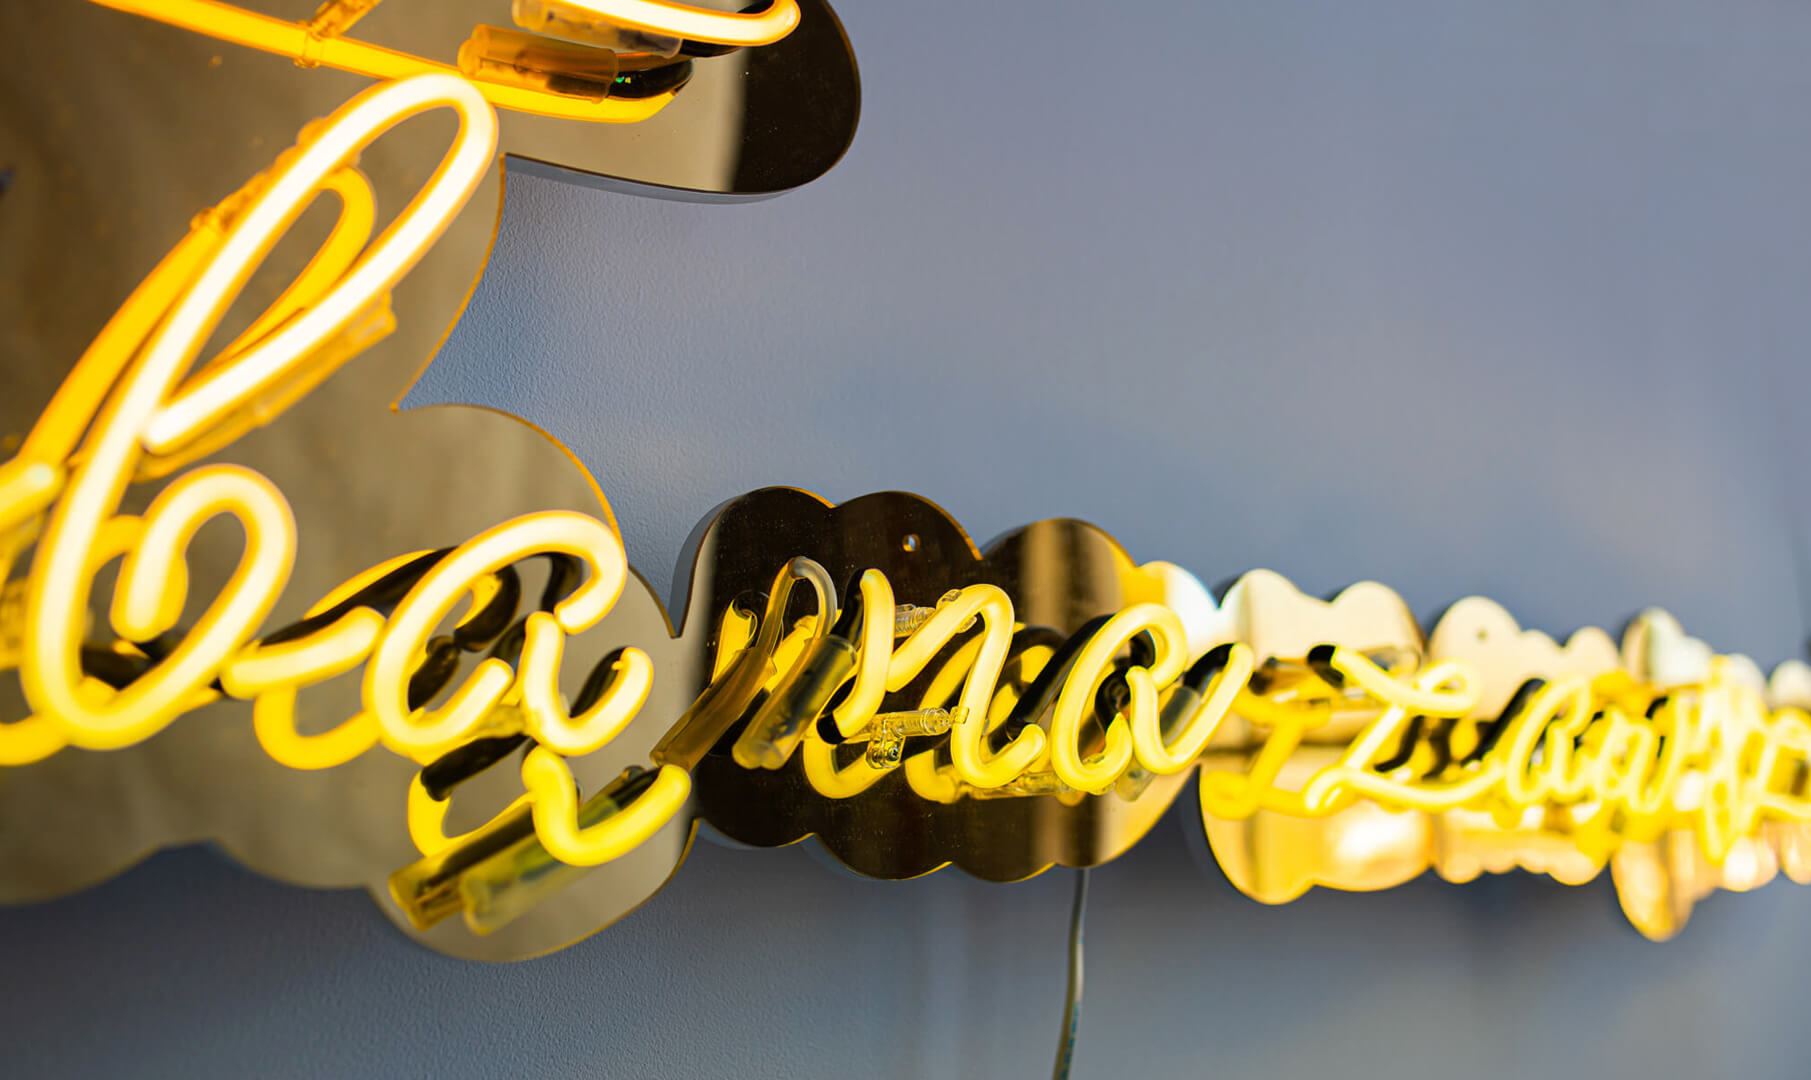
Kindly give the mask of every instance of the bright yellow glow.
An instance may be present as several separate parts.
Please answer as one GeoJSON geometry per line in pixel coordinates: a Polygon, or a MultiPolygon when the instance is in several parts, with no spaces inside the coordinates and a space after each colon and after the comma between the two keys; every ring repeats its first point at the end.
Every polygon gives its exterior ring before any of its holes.
{"type": "Polygon", "coordinates": [[[62,488],[65,477],[64,470],[54,464],[21,458],[0,465],[0,534],[11,532],[50,505],[62,488]]]}
{"type": "MultiPolygon", "coordinates": [[[[973,637],[957,649],[938,667],[924,691],[918,704],[919,709],[944,708],[957,698],[968,681],[986,643],[985,637],[973,637]]],[[[994,725],[990,722],[986,729],[991,730],[994,725]]]]}
{"type": "Polygon", "coordinates": [[[893,644],[893,626],[894,593],[886,576],[878,570],[868,568],[859,579],[863,615],[857,667],[853,685],[847,698],[833,710],[833,717],[842,735],[847,739],[858,733],[879,709],[886,691],[893,644]]]}
{"type": "MultiPolygon", "coordinates": [[[[995,789],[975,789],[964,783],[953,767],[941,766],[936,751],[924,751],[905,758],[902,770],[912,791],[919,797],[928,801],[948,804],[975,790],[999,790],[995,789]]],[[[985,637],[975,636],[957,649],[938,667],[917,703],[919,710],[948,707],[969,680],[985,642],[985,637]]],[[[1048,739],[1026,767],[1026,772],[1036,769],[1048,756],[1048,739]]],[[[915,620],[920,627],[926,624],[935,611],[915,620]]],[[[992,731],[992,715],[981,730],[992,731]]]]}
{"type": "MultiPolygon", "coordinates": [[[[0,666],[17,664],[31,715],[0,726],[0,764],[25,765],[68,747],[101,751],[138,743],[221,692],[253,700],[253,731],[270,758],[297,770],[337,767],[378,744],[425,765],[479,736],[526,734],[539,743],[525,758],[513,830],[530,818],[545,852],[571,865],[595,866],[631,851],[683,813],[692,782],[685,769],[664,762],[639,798],[600,819],[602,799],[581,807],[566,757],[594,752],[621,734],[647,701],[655,672],[646,652],[624,648],[604,692],[575,716],[560,689],[566,639],[604,620],[628,579],[621,539],[600,520],[565,510],[526,515],[484,531],[423,568],[391,614],[357,606],[291,640],[254,641],[288,582],[297,540],[287,504],[267,479],[236,465],[208,465],[179,473],[139,516],[119,512],[130,483],[174,473],[274,417],[392,326],[388,295],[469,197],[495,153],[495,119],[478,88],[446,74],[371,88],[309,132],[274,168],[201,217],[102,330],[0,476],[0,570],[31,552],[23,585],[7,589],[0,666]],[[438,704],[410,708],[410,686],[445,625],[466,626],[497,595],[505,568],[543,553],[578,558],[583,581],[551,610],[527,616],[519,661],[486,658],[438,704]],[[374,241],[375,197],[351,161],[397,122],[443,106],[459,115],[460,130],[428,182],[374,241]],[[199,353],[258,266],[312,201],[331,192],[341,207],[331,233],[303,271],[243,334],[205,362],[199,353]],[[199,529],[222,516],[237,521],[245,539],[230,580],[209,603],[191,603],[188,552],[199,529]],[[301,735],[295,717],[301,691],[362,667],[362,711],[321,734],[301,735]],[[97,574],[120,562],[106,622],[117,639],[101,643],[138,675],[117,690],[83,668],[97,574]]],[[[1168,605],[1133,603],[1080,645],[1045,729],[1028,725],[996,756],[986,744],[1018,702],[1017,684],[1000,685],[1017,623],[1008,594],[987,583],[948,593],[934,608],[899,607],[884,573],[862,575],[860,641],[827,641],[835,616],[824,569],[796,559],[778,581],[808,580],[819,593],[819,614],[787,625],[781,589],[761,622],[734,610],[722,613],[713,677],[732,675],[745,648],[759,654],[728,698],[742,709],[760,682],[771,692],[836,647],[836,663],[785,720],[809,784],[823,799],[855,799],[897,767],[907,782],[887,789],[933,802],[1054,795],[1071,805],[1113,787],[1135,799],[1154,776],[1191,769],[1234,715],[1252,738],[1214,759],[1245,758],[1243,772],[1206,766],[1198,787],[1205,814],[1231,820],[1266,812],[1327,820],[1351,810],[1401,815],[1386,827],[1328,823],[1338,860],[1384,859],[1405,834],[1476,836],[1494,826],[1501,851],[1593,873],[1638,848],[1721,867],[1724,888],[1753,888],[1792,860],[1774,830],[1811,822],[1811,713],[1769,706],[1748,661],[1711,655],[1646,672],[1541,675],[1502,717],[1480,715],[1486,680],[1523,674],[1450,658],[1387,669],[1354,645],[1320,644],[1303,661],[1270,656],[1255,689],[1254,641],[1238,641],[1204,693],[1168,697],[1191,706],[1166,736],[1162,703],[1189,660],[1186,626],[1168,605]],[[1106,680],[1140,635],[1155,645],[1150,665],[1125,668],[1126,702],[1092,755],[1081,746],[1106,680]],[[902,758],[905,738],[943,735],[921,714],[882,710],[923,679],[919,710],[948,708],[949,768],[930,750],[902,758]],[[830,713],[841,738],[869,737],[870,751],[842,769],[816,723],[796,723],[845,681],[848,694],[830,713]]],[[[469,840],[444,834],[448,801],[430,799],[418,776],[407,793],[407,828],[425,856],[469,840]]],[[[335,609],[422,552],[374,566],[331,591],[309,614],[335,609]]],[[[280,23],[198,0],[167,0],[160,11],[204,11],[240,28],[280,23]]],[[[311,62],[343,43],[305,34],[311,62]]],[[[790,3],[753,17],[714,15],[742,31],[790,3]]],[[[640,0],[645,9],[707,14],[640,0]]],[[[1420,654],[1401,644],[1370,655],[1420,654]]]]}
{"type": "MultiPolygon", "coordinates": [[[[1711,658],[1704,681],[1661,689],[1639,686],[1619,671],[1597,678],[1570,675],[1534,687],[1509,716],[1491,749],[1472,760],[1449,760],[1436,771],[1425,772],[1427,759],[1406,751],[1414,703],[1456,717],[1474,700],[1475,672],[1448,660],[1428,666],[1403,687],[1393,678],[1366,680],[1366,692],[1388,702],[1384,712],[1348,745],[1337,762],[1310,775],[1297,794],[1276,785],[1282,767],[1312,720],[1305,709],[1285,710],[1246,774],[1205,771],[1200,790],[1204,813],[1215,819],[1237,819],[1264,809],[1297,816],[1325,816],[1367,800],[1387,810],[1481,815],[1508,831],[1500,844],[1551,843],[1554,828],[1589,866],[1601,867],[1627,845],[1650,845],[1687,829],[1707,866],[1716,867],[1733,858],[1760,859],[1752,845],[1764,822],[1811,821],[1811,801],[1801,789],[1811,737],[1803,712],[1787,707],[1770,713],[1756,689],[1727,658],[1711,658]],[[1518,830],[1534,830],[1526,841],[1516,839],[1518,830]]],[[[1733,865],[1724,887],[1736,888],[1756,877],[1733,865]]]]}
{"type": "Polygon", "coordinates": [[[81,670],[79,652],[88,592],[87,543],[62,541],[86,517],[96,517],[118,498],[86,475],[98,460],[78,469],[71,492],[52,514],[28,590],[28,618],[33,628],[22,660],[21,683],[35,711],[53,718],[70,744],[89,749],[116,749],[150,737],[190,707],[192,697],[206,689],[221,658],[247,638],[268,613],[287,578],[293,554],[294,528],[286,502],[268,481],[247,469],[223,465],[194,470],[168,485],[147,510],[141,545],[126,555],[113,612],[114,628],[129,640],[146,640],[171,628],[187,597],[186,548],[194,533],[209,519],[225,513],[238,519],[246,534],[245,551],[221,595],[196,620],[180,644],[147,674],[124,690],[97,697],[81,670]]]}
{"type": "Polygon", "coordinates": [[[1278,718],[1245,774],[1204,767],[1199,777],[1199,797],[1204,813],[1220,819],[1233,820],[1249,817],[1261,809],[1299,816],[1310,816],[1299,794],[1277,786],[1277,779],[1299,745],[1309,722],[1294,711],[1278,718]]]}
{"type": "Polygon", "coordinates": [[[1465,665],[1450,663],[1441,667],[1441,677],[1404,683],[1355,650],[1342,646],[1332,651],[1331,666],[1360,686],[1374,698],[1405,709],[1436,716],[1462,716],[1476,706],[1480,694],[1471,672],[1465,665]]]}
{"type": "Polygon", "coordinates": [[[277,645],[248,645],[221,669],[220,682],[231,696],[254,699],[254,732],[267,755],[290,768],[313,770],[336,766],[357,757],[377,742],[380,733],[374,715],[364,710],[325,733],[305,737],[296,730],[294,711],[299,688],[348,672],[364,662],[383,628],[384,617],[367,608],[357,608],[314,634],[277,645]]]}
{"type": "Polygon", "coordinates": [[[280,168],[238,223],[152,345],[148,363],[176,372],[187,365],[254,269],[341,164],[401,121],[439,107],[451,107],[459,118],[459,132],[431,178],[349,270],[292,317],[226,361],[210,365],[155,408],[145,422],[141,438],[148,452],[165,455],[262,391],[287,378],[322,344],[346,327],[374,297],[388,293],[441,234],[487,171],[496,145],[496,119],[471,83],[451,76],[428,76],[380,86],[354,99],[336,115],[334,123],[280,168]]]}
{"type": "Polygon", "coordinates": [[[557,680],[565,635],[550,614],[538,611],[528,616],[521,665],[522,707],[528,718],[528,732],[542,745],[562,755],[575,756],[590,753],[613,739],[632,720],[645,701],[651,687],[652,665],[647,653],[635,648],[626,649],[616,664],[614,677],[607,690],[581,716],[571,717],[561,699],[557,680]]]}
{"type": "MultiPolygon", "coordinates": [[[[1231,648],[1225,668],[1214,676],[1201,702],[1172,740],[1166,743],[1160,724],[1160,709],[1134,709],[1131,714],[1133,747],[1139,763],[1152,774],[1168,775],[1184,771],[1195,762],[1229,713],[1232,704],[1251,676],[1254,664],[1250,646],[1236,642],[1231,648]]],[[[1139,671],[1137,681],[1155,686],[1151,674],[1139,671]]]]}
{"type": "Polygon", "coordinates": [[[683,809],[691,790],[690,776],[684,769],[663,764],[651,787],[632,803],[601,823],[581,829],[578,824],[578,803],[572,774],[564,759],[541,747],[530,751],[522,765],[522,780],[533,802],[533,817],[537,835],[548,852],[561,861],[575,866],[595,866],[623,856],[651,838],[683,809]]]}
{"type": "MultiPolygon", "coordinates": [[[[276,644],[249,642],[287,583],[296,537],[288,506],[268,480],[235,465],[195,467],[167,484],[140,518],[116,512],[127,484],[174,471],[273,417],[389,327],[388,292],[443,230],[482,178],[495,147],[495,119],[478,91],[455,76],[429,75],[372,88],[319,124],[270,171],[205,215],[134,293],[85,353],[13,460],[0,467],[0,550],[8,566],[25,546],[36,548],[24,586],[17,661],[32,716],[0,727],[0,762],[16,765],[43,758],[65,745],[107,750],[147,739],[182,713],[216,697],[213,681],[235,696],[253,698],[253,731],[272,759],[298,769],[324,769],[353,759],[379,741],[424,764],[474,736],[528,727],[543,744],[525,777],[539,781],[553,848],[595,861],[631,846],[681,808],[690,780],[667,773],[616,821],[580,833],[558,826],[571,815],[570,774],[552,751],[587,752],[618,734],[648,694],[652,664],[641,650],[625,650],[609,690],[579,717],[569,716],[557,685],[565,637],[596,625],[619,596],[628,571],[616,533],[597,519],[564,511],[527,515],[481,533],[426,569],[389,617],[361,606],[302,636],[276,644]],[[575,556],[587,570],[584,580],[553,609],[528,619],[519,674],[499,658],[483,661],[441,708],[409,710],[406,691],[431,634],[463,601],[469,620],[497,593],[501,568],[542,552],[575,556]],[[373,243],[375,207],[369,185],[347,162],[395,123],[440,106],[459,114],[459,134],[429,181],[373,243]],[[339,196],[342,210],[327,240],[299,276],[243,333],[184,382],[198,352],[257,265],[313,199],[325,191],[339,196]],[[110,613],[117,651],[144,662],[145,672],[118,691],[85,674],[80,659],[93,576],[114,559],[122,559],[110,613]],[[245,536],[242,556],[225,588],[188,626],[188,549],[199,527],[224,514],[238,520],[245,536]],[[295,725],[298,692],[364,664],[366,709],[327,732],[303,737],[295,725]],[[151,657],[128,643],[162,636],[179,637],[151,657]],[[563,794],[543,781],[558,773],[566,777],[563,794]]],[[[446,803],[429,799],[417,780],[407,802],[410,833],[425,852],[458,843],[442,832],[446,803]]],[[[335,607],[420,553],[357,574],[314,606],[310,618],[335,607]]]]}
{"type": "Polygon", "coordinates": [[[49,718],[40,714],[34,714],[22,720],[0,724],[0,766],[17,766],[30,764],[50,756],[69,744],[61,729],[49,718]]]}
{"type": "Polygon", "coordinates": [[[390,573],[412,562],[419,557],[429,553],[425,551],[415,551],[393,557],[348,578],[315,602],[304,614],[306,618],[314,618],[339,605],[390,573]]]}
{"type": "MultiPolygon", "coordinates": [[[[815,792],[823,798],[839,800],[851,798],[864,792],[893,770],[872,765],[866,759],[865,755],[858,755],[848,767],[839,769],[835,762],[836,748],[826,742],[812,729],[801,746],[801,758],[805,777],[815,792]]],[[[927,753],[919,757],[931,757],[927,753]]]]}
{"type": "MultiPolygon", "coordinates": [[[[570,511],[548,511],[519,517],[474,536],[427,571],[398,605],[364,672],[364,705],[376,718],[386,744],[406,755],[427,754],[478,735],[488,715],[517,681],[509,664],[494,657],[482,660],[442,707],[410,710],[407,700],[409,677],[430,636],[478,580],[537,553],[562,553],[579,559],[589,571],[585,580],[559,604],[542,628],[537,656],[546,664],[548,633],[577,633],[595,624],[617,600],[628,570],[614,531],[596,519],[570,511]]],[[[573,733],[542,700],[542,716],[558,738],[577,738],[585,733],[573,733]]],[[[544,669],[528,686],[539,691],[552,681],[544,669]]]]}
{"type": "Polygon", "coordinates": [[[790,33],[801,19],[796,0],[773,0],[765,10],[747,14],[728,13],[666,0],[559,0],[559,6],[586,12],[613,23],[696,41],[736,46],[758,46],[778,41],[790,33]]]}
{"type": "Polygon", "coordinates": [[[906,760],[901,768],[911,792],[928,802],[950,804],[959,800],[965,793],[965,785],[952,768],[939,768],[934,752],[927,752],[914,755],[906,760]]]}
{"type": "MultiPolygon", "coordinates": [[[[867,569],[859,580],[863,616],[857,666],[849,696],[831,712],[840,732],[846,740],[860,733],[877,713],[887,690],[887,678],[892,656],[895,597],[889,581],[879,570],[867,569]]],[[[847,799],[863,793],[893,769],[874,765],[860,755],[847,768],[836,767],[836,749],[821,738],[813,727],[807,734],[801,750],[803,770],[809,784],[822,798],[847,799]]],[[[972,665],[972,658],[953,662],[942,671],[960,670],[957,665],[972,665]]],[[[926,697],[936,694],[936,681],[926,697]]],[[[980,639],[970,644],[978,652],[980,639]]]]}
{"type": "Polygon", "coordinates": [[[280,764],[299,770],[316,770],[334,767],[358,757],[377,743],[381,733],[375,717],[369,711],[362,711],[325,732],[308,736],[301,735],[296,728],[294,711],[297,695],[296,686],[283,686],[260,693],[254,700],[253,711],[254,732],[264,752],[280,764]]]}
{"type": "MultiPolygon", "coordinates": [[[[281,413],[353,356],[394,328],[386,296],[381,296],[364,309],[380,316],[359,318],[311,351],[307,359],[286,373],[275,369],[265,381],[267,387],[243,406],[210,418],[206,429],[192,428],[182,445],[148,455],[138,463],[134,480],[156,479],[229,444],[254,427],[281,413]]],[[[355,167],[343,165],[326,174],[309,198],[330,192],[339,198],[340,210],[327,238],[297,278],[239,337],[222,349],[208,367],[224,367],[236,363],[247,350],[291,319],[315,304],[346,274],[369,240],[376,214],[376,199],[369,183],[355,167]]]]}
{"type": "Polygon", "coordinates": [[[754,615],[740,611],[734,604],[727,605],[721,619],[712,666],[711,679],[713,683],[727,672],[739,653],[754,640],[756,619],[754,615]]]}
{"type": "MultiPolygon", "coordinates": [[[[139,541],[126,555],[112,613],[116,631],[141,641],[172,628],[187,598],[186,548],[196,529],[216,516],[232,515],[245,531],[245,551],[227,587],[168,655],[124,691],[103,693],[81,674],[79,654],[95,548],[140,460],[142,437],[150,450],[176,449],[200,427],[243,404],[245,395],[232,389],[267,386],[312,345],[341,328],[372,291],[387,289],[460,206],[487,165],[495,137],[494,119],[469,86],[455,79],[434,77],[374,88],[347,104],[269,176],[229,202],[233,210],[203,217],[195,232],[156,271],[91,347],[23,449],[26,463],[42,449],[64,449],[93,420],[81,456],[44,527],[28,583],[27,620],[33,630],[21,664],[21,683],[35,712],[51,717],[71,744],[96,750],[128,745],[160,730],[202,693],[221,662],[255,631],[286,582],[294,546],[294,523],[280,494],[263,477],[238,467],[213,466],[186,474],[167,486],[144,516],[139,541]],[[402,119],[441,105],[461,114],[460,134],[435,177],[379,242],[327,296],[352,309],[342,316],[304,312],[229,361],[204,369],[193,391],[179,391],[174,414],[165,401],[256,264],[348,157],[402,119]],[[150,429],[168,422],[169,445],[159,446],[150,429]],[[144,354],[126,369],[141,340],[144,354]]],[[[42,479],[22,489],[34,500],[41,498],[42,479]]]]}
{"type": "Polygon", "coordinates": [[[764,689],[771,691],[784,681],[786,673],[794,668],[803,655],[806,648],[816,636],[817,616],[807,615],[799,620],[779,641],[772,654],[774,670],[764,684],[764,689]]]}
{"type": "Polygon", "coordinates": [[[485,825],[450,838],[444,831],[444,821],[451,805],[451,799],[435,800],[428,794],[418,773],[411,779],[407,799],[407,824],[412,841],[423,856],[433,856],[483,832],[498,819],[504,817],[532,798],[527,794],[520,796],[485,825]]]}
{"type": "Polygon", "coordinates": [[[66,378],[24,442],[16,459],[0,467],[0,533],[10,531],[46,508],[61,491],[66,478],[66,464],[128,364],[202,266],[219,248],[230,212],[224,208],[250,197],[244,188],[217,209],[199,216],[189,234],[160,262],[112,316],[66,378]]]}
{"type": "Polygon", "coordinates": [[[1157,688],[1175,681],[1187,663],[1187,638],[1180,619],[1173,610],[1158,604],[1137,604],[1114,615],[1081,649],[1058,697],[1052,718],[1050,763],[1059,780],[1073,789],[1098,794],[1111,787],[1132,763],[1133,751],[1131,727],[1155,728],[1158,709],[1157,688]],[[1092,711],[1097,690],[1111,670],[1114,656],[1139,634],[1148,634],[1156,644],[1156,655],[1149,669],[1134,666],[1127,671],[1128,686],[1133,690],[1131,726],[1120,716],[1107,723],[1105,746],[1096,756],[1084,761],[1077,739],[1084,714],[1092,711]]]}
{"type": "Polygon", "coordinates": [[[972,585],[960,591],[956,598],[938,606],[936,613],[897,648],[888,667],[887,690],[897,691],[913,680],[929,661],[970,620],[979,615],[983,625],[981,643],[958,703],[967,712],[950,734],[953,767],[963,781],[980,788],[1001,787],[1022,773],[1044,748],[1044,732],[1037,727],[1027,727],[996,755],[989,755],[982,745],[990,703],[1004,664],[1014,625],[1012,603],[1003,590],[991,585],[972,585]]]}
{"type": "MultiPolygon", "coordinates": [[[[1368,692],[1390,704],[1383,714],[1352,743],[1338,763],[1314,775],[1302,789],[1302,804],[1308,813],[1328,813],[1351,803],[1353,795],[1364,794],[1394,808],[1436,811],[1466,806],[1486,793],[1502,777],[1501,759],[1488,757],[1462,778],[1449,782],[1422,777],[1407,781],[1387,778],[1369,770],[1401,740],[1411,716],[1411,708],[1418,702],[1423,715],[1462,717],[1476,705],[1475,678],[1466,665],[1444,660],[1417,673],[1408,685],[1385,674],[1364,684],[1368,692]]],[[[1334,663],[1342,672],[1340,653],[1336,650],[1334,663]]]]}
{"type": "MultiPolygon", "coordinates": [[[[349,38],[311,34],[306,23],[289,22],[214,0],[92,0],[101,5],[145,17],[228,42],[287,57],[306,67],[323,66],[381,80],[404,80],[424,73],[458,77],[458,68],[349,38]]],[[[575,97],[512,85],[478,82],[477,89],[489,105],[521,113],[588,122],[635,123],[655,115],[674,98],[672,92],[641,99],[575,97]]]]}

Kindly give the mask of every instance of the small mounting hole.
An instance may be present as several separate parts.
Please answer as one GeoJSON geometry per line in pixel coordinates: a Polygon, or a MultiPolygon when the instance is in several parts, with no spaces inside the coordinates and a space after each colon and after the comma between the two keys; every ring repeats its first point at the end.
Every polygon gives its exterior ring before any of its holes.
{"type": "Polygon", "coordinates": [[[901,544],[902,550],[909,553],[917,551],[920,545],[920,539],[917,534],[909,533],[903,537],[901,544]]]}
{"type": "Polygon", "coordinates": [[[1482,641],[1487,640],[1488,634],[1485,629],[1480,628],[1476,634],[1477,640],[1482,641]]]}

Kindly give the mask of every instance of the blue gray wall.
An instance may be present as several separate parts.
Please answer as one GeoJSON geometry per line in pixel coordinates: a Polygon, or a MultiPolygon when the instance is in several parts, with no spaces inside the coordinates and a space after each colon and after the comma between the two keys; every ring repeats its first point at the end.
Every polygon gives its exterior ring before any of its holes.
{"type": "MultiPolygon", "coordinates": [[[[1772,664],[1796,652],[1806,632],[1795,583],[1811,303],[1811,10],[1778,2],[1423,2],[1028,4],[844,0],[841,10],[864,70],[864,123],[848,159],[816,185],[773,202],[736,208],[654,203],[518,172],[486,282],[415,399],[507,403],[572,444],[609,494],[636,567],[663,584],[690,526],[721,500],[759,485],[791,483],[835,499],[896,487],[932,496],[982,540],[1041,516],[1084,516],[1110,529],[1139,558],[1176,560],[1211,582],[1266,565],[1319,593],[1369,576],[1392,584],[1423,614],[1477,591],[1555,634],[1662,604],[1716,646],[1772,664]]],[[[84,896],[0,915],[9,1055],[29,1074],[788,1077],[1038,1076],[1048,1071],[1061,1005],[1067,873],[996,887],[945,873],[901,885],[851,880],[799,848],[755,853],[700,843],[672,885],[618,926],[554,957],[500,968],[450,961],[409,944],[357,893],[312,893],[259,880],[198,849],[166,854],[84,896]]],[[[1519,875],[1458,887],[1427,881],[1373,896],[1323,893],[1275,910],[1239,898],[1192,849],[1199,827],[1178,813],[1129,856],[1095,874],[1077,1076],[1800,1076],[1811,893],[1786,884],[1704,902],[1680,940],[1653,946],[1622,924],[1607,882],[1575,890],[1519,875]]]]}

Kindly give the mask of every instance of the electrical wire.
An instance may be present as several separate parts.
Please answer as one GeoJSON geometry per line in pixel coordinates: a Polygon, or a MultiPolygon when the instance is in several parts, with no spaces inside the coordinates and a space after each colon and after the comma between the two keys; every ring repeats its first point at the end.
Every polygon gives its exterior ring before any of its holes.
{"type": "Polygon", "coordinates": [[[1090,871],[1084,867],[1076,869],[1074,894],[1069,932],[1067,992],[1059,1044],[1052,1075],[1054,1080],[1067,1080],[1070,1076],[1082,1005],[1083,975],[1084,921],[1090,871]]]}

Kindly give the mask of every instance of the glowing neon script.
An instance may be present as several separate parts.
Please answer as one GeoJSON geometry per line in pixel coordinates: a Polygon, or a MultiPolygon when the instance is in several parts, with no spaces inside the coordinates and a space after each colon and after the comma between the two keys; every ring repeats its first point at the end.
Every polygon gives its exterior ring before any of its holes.
{"type": "MultiPolygon", "coordinates": [[[[291,22],[216,0],[93,0],[105,6],[152,19],[221,40],[286,57],[305,67],[325,66],[376,79],[396,79],[431,73],[468,75],[490,105],[515,112],[588,122],[635,123],[652,117],[673,100],[675,89],[660,88],[644,97],[613,92],[618,63],[613,51],[537,37],[526,43],[506,32],[478,26],[455,67],[344,36],[354,23],[376,5],[376,0],[327,0],[311,20],[291,22]],[[485,50],[483,43],[499,35],[508,38],[506,53],[485,50]]],[[[758,16],[735,16],[652,0],[595,0],[585,6],[591,16],[662,34],[735,44],[762,44],[782,38],[799,22],[796,0],[780,0],[758,16]]]]}
{"type": "Polygon", "coordinates": [[[250,640],[288,581],[296,532],[287,504],[267,479],[241,466],[211,465],[186,472],[167,485],[142,517],[117,513],[124,488],[136,477],[164,475],[270,417],[390,328],[388,294],[461,208],[489,166],[496,139],[495,115],[472,83],[433,73],[375,87],[347,103],[260,177],[205,216],[138,288],[81,359],[13,460],[0,467],[0,572],[31,548],[17,663],[32,716],[0,727],[0,764],[23,765],[69,746],[100,751],[140,742],[221,693],[255,700],[256,733],[271,756],[296,768],[322,768],[348,760],[380,741],[394,752],[426,762],[480,735],[499,734],[498,717],[509,716],[541,745],[522,768],[537,823],[552,849],[574,862],[597,862],[634,847],[680,810],[690,789],[684,771],[662,769],[631,814],[580,832],[563,755],[587,753],[610,741],[641,706],[651,675],[646,655],[629,649],[616,659],[609,685],[581,715],[569,715],[556,686],[564,638],[595,625],[614,605],[628,572],[620,541],[608,524],[570,511],[535,513],[501,524],[449,551],[412,560],[421,570],[387,618],[369,605],[339,603],[393,563],[348,584],[316,609],[320,618],[277,641],[250,640]],[[505,568],[536,555],[567,558],[582,568],[583,580],[555,605],[528,618],[519,667],[489,658],[436,710],[410,702],[410,689],[435,627],[467,597],[477,603],[505,568]],[[460,129],[432,178],[368,247],[370,187],[349,161],[402,120],[438,107],[455,111],[460,129]],[[258,263],[315,197],[327,191],[341,198],[340,220],[307,268],[250,330],[185,380],[205,340],[258,263]],[[186,548],[201,525],[222,514],[238,520],[246,538],[242,559],[220,595],[169,643],[188,596],[186,548]],[[110,616],[121,650],[143,662],[115,686],[86,671],[82,635],[94,574],[114,558],[123,560],[110,616]],[[307,738],[296,734],[292,712],[298,689],[366,663],[362,712],[331,732],[307,738]],[[522,707],[500,710],[506,696],[522,707]]]}

